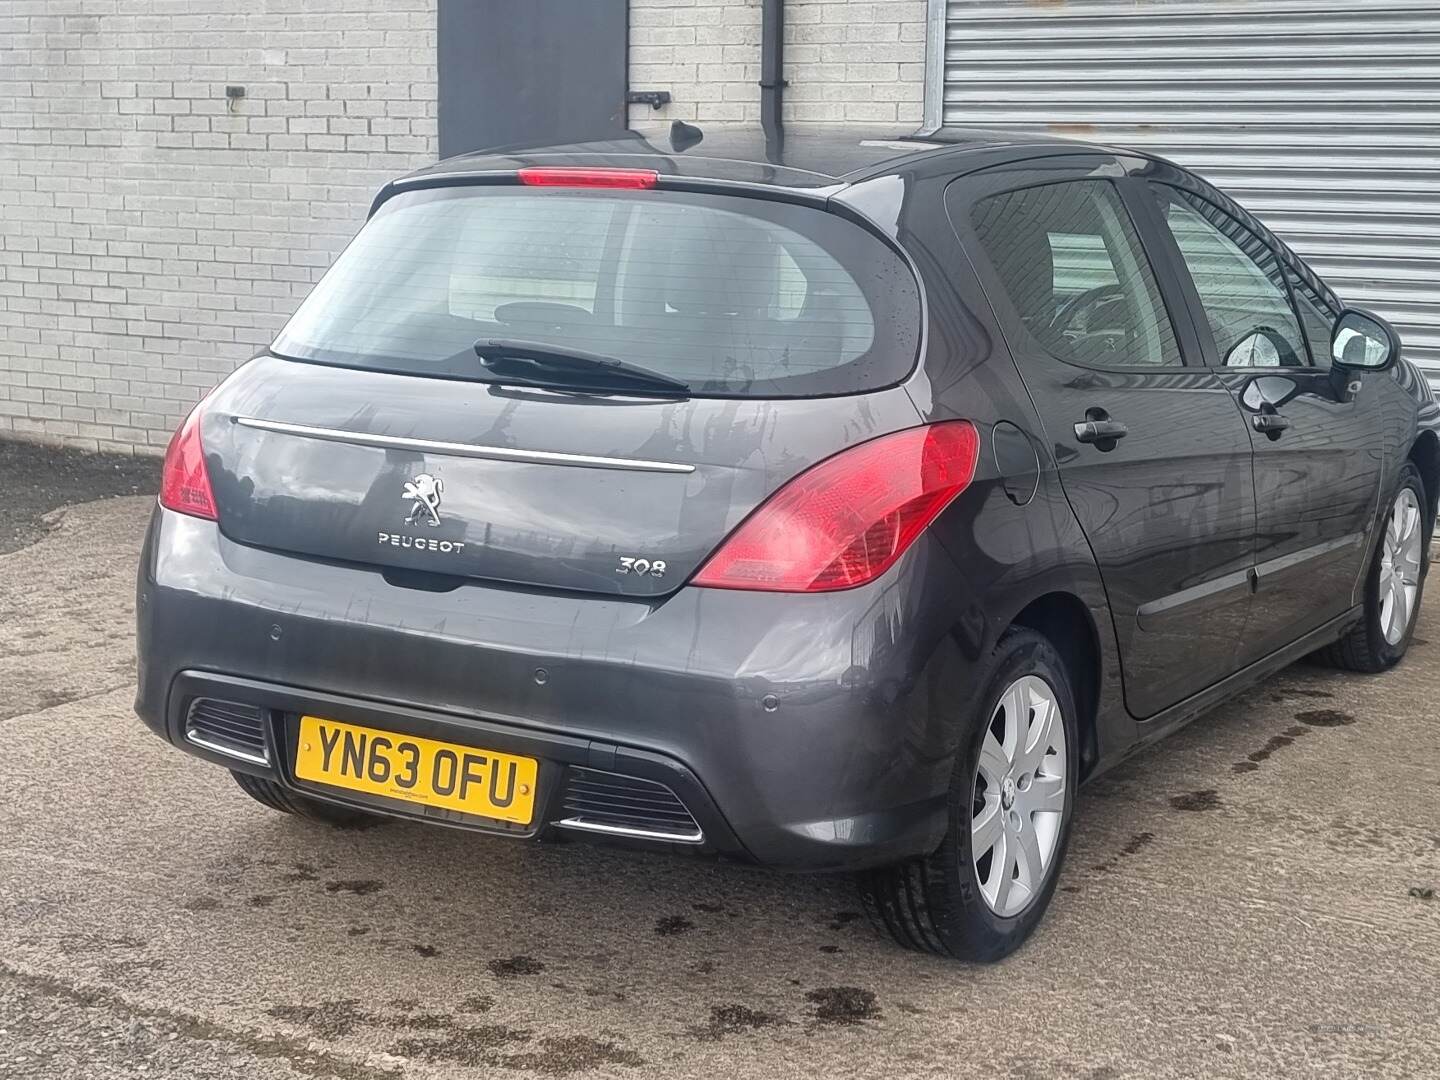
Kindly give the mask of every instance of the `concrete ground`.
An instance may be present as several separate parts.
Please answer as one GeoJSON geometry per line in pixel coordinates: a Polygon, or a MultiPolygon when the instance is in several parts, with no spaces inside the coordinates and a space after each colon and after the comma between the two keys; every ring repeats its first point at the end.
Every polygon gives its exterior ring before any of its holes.
{"type": "Polygon", "coordinates": [[[247,799],[222,771],[167,748],[132,717],[132,574],[149,499],[125,498],[70,508],[35,542],[0,560],[0,1078],[467,1078],[487,1076],[666,1077],[1423,1077],[1440,1075],[1440,874],[1440,619],[1423,615],[1413,653],[1396,671],[1371,679],[1297,666],[1098,781],[1082,794],[1075,838],[1052,911],[1030,945],[998,967],[969,967],[904,953],[869,930],[845,879],[797,877],[580,845],[533,846],[401,823],[361,832],[331,832],[268,811],[247,799]]]}

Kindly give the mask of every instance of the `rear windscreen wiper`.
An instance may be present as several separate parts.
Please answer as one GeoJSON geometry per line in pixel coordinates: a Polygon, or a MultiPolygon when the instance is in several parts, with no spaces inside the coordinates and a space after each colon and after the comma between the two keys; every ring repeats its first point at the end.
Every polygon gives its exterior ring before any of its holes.
{"type": "Polygon", "coordinates": [[[497,378],[480,380],[498,382],[516,379],[530,384],[570,388],[595,388],[597,376],[602,388],[621,388],[680,395],[691,392],[688,384],[656,371],[615,358],[533,341],[510,339],[481,339],[472,346],[486,370],[497,378]]]}

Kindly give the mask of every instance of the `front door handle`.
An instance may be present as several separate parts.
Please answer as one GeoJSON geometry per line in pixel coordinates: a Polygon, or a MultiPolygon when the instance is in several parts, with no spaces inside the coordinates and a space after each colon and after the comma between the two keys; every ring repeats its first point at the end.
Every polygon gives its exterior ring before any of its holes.
{"type": "Polygon", "coordinates": [[[1125,437],[1128,433],[1128,428],[1124,423],[1109,419],[1090,419],[1073,424],[1074,436],[1078,442],[1089,444],[1113,444],[1114,440],[1125,437]]]}
{"type": "Polygon", "coordinates": [[[1260,413],[1252,415],[1251,422],[1256,431],[1267,435],[1275,439],[1285,430],[1291,426],[1291,421],[1287,418],[1275,413],[1260,413]]]}

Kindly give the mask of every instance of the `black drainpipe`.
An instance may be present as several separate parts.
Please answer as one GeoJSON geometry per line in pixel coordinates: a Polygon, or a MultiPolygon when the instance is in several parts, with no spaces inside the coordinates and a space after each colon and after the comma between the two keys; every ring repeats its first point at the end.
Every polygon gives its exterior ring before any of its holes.
{"type": "Polygon", "coordinates": [[[767,146],[767,156],[778,161],[783,144],[782,111],[783,90],[787,83],[783,77],[784,11],[784,0],[763,0],[761,48],[761,122],[767,146]]]}

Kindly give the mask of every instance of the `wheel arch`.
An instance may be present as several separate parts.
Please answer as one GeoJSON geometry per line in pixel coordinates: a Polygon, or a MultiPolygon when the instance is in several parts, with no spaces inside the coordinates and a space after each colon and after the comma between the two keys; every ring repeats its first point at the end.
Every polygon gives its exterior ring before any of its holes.
{"type": "Polygon", "coordinates": [[[1074,683],[1072,689],[1077,709],[1077,728],[1080,738],[1080,780],[1092,771],[1098,760],[1097,729],[1102,662],[1099,634],[1090,610],[1080,598],[1071,593],[1057,591],[1044,594],[1029,602],[1011,621],[1011,626],[1023,626],[1044,636],[1061,656],[1074,683]]]}
{"type": "Polygon", "coordinates": [[[1432,536],[1437,512],[1440,507],[1440,439],[1433,430],[1422,430],[1412,445],[1407,457],[1419,470],[1425,491],[1427,522],[1432,536]]]}

